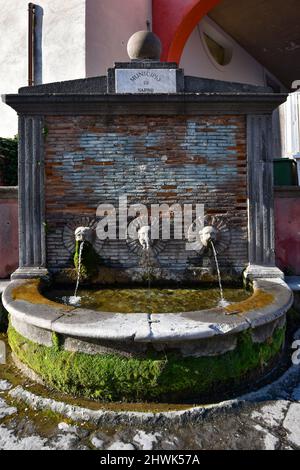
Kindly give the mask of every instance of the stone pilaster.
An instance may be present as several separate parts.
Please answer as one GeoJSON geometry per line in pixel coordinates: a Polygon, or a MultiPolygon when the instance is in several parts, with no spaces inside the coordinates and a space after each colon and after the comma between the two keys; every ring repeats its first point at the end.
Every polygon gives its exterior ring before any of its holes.
{"type": "Polygon", "coordinates": [[[44,167],[43,144],[43,119],[39,116],[21,116],[19,119],[19,267],[17,271],[13,273],[12,278],[18,278],[42,276],[46,274],[45,226],[44,191],[44,167]]]}
{"type": "Polygon", "coordinates": [[[247,120],[247,147],[248,169],[248,200],[249,222],[248,232],[249,246],[249,266],[246,272],[246,277],[252,278],[263,277],[283,277],[282,273],[275,265],[274,228],[273,163],[272,115],[266,115],[248,115],[247,120]]]}

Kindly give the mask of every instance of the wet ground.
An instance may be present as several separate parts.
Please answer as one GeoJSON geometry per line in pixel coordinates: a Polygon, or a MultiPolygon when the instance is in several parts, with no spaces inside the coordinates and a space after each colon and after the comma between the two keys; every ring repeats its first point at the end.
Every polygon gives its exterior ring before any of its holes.
{"type": "Polygon", "coordinates": [[[284,449],[288,450],[300,449],[300,366],[293,366],[280,378],[272,384],[252,394],[211,407],[200,407],[189,413],[184,411],[187,407],[161,407],[159,416],[149,413],[139,417],[126,415],[126,407],[115,405],[115,409],[122,411],[121,415],[101,411],[101,405],[90,406],[88,402],[77,403],[60,394],[36,385],[21,376],[11,363],[0,365],[0,449],[103,449],[132,450],[139,449],[148,450],[163,449],[182,450],[221,449],[284,449]],[[167,412],[171,409],[176,410],[172,417],[167,412]]]}

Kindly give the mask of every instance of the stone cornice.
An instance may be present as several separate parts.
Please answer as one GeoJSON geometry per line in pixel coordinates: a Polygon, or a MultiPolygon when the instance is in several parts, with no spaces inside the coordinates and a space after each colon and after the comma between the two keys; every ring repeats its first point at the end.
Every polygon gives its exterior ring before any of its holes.
{"type": "Polygon", "coordinates": [[[3,97],[4,102],[22,115],[131,115],[177,115],[222,114],[269,114],[287,99],[287,94],[261,93],[181,93],[179,94],[126,94],[122,95],[118,94],[34,94],[30,95],[10,94],[3,97]]]}

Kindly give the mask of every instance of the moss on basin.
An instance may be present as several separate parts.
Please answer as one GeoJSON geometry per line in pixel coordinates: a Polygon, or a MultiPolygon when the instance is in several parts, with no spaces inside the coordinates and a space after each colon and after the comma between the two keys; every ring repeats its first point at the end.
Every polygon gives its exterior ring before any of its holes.
{"type": "Polygon", "coordinates": [[[239,313],[243,313],[248,312],[252,310],[261,309],[267,306],[272,303],[274,299],[273,295],[260,289],[256,289],[250,298],[247,299],[240,302],[233,303],[225,308],[227,314],[239,313]]]}
{"type": "Polygon", "coordinates": [[[8,324],[8,314],[4,307],[3,308],[2,299],[2,294],[0,294],[0,333],[5,332],[6,332],[8,324]]]}
{"type": "MultiPolygon", "coordinates": [[[[11,295],[13,300],[17,300],[26,301],[32,304],[47,305],[56,308],[58,307],[57,303],[49,299],[43,295],[40,291],[41,283],[41,279],[31,279],[23,283],[19,286],[14,288],[11,295]]],[[[72,310],[69,306],[63,304],[59,307],[65,310],[72,310]]]]}
{"type": "Polygon", "coordinates": [[[166,400],[171,401],[188,397],[197,397],[228,386],[232,387],[244,380],[252,372],[261,373],[270,362],[280,351],[284,343],[285,333],[285,328],[277,328],[274,332],[273,336],[263,343],[253,343],[250,331],[239,333],[236,349],[219,356],[207,357],[184,357],[174,352],[163,353],[149,352],[145,356],[127,357],[115,354],[91,355],[78,352],[71,352],[63,350],[58,337],[53,334],[53,347],[48,347],[36,344],[20,335],[11,325],[8,332],[10,346],[18,358],[43,378],[45,382],[61,391],[81,396],[109,401],[114,400],[133,401],[138,400],[166,400]]]}

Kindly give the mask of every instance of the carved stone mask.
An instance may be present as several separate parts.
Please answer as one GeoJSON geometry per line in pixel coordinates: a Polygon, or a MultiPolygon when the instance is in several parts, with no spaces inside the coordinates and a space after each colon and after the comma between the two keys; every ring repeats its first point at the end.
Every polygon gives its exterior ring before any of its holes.
{"type": "Polygon", "coordinates": [[[75,240],[78,241],[82,242],[83,241],[87,241],[92,244],[93,242],[94,236],[94,232],[92,228],[90,227],[77,227],[75,231],[75,240]]]}
{"type": "Polygon", "coordinates": [[[206,226],[199,232],[201,243],[204,244],[202,245],[206,247],[209,245],[210,241],[215,241],[217,237],[217,230],[212,226],[206,226]]]}
{"type": "Polygon", "coordinates": [[[150,246],[150,237],[149,239],[150,226],[142,226],[138,231],[138,239],[140,244],[144,250],[149,250],[150,246]]]}

